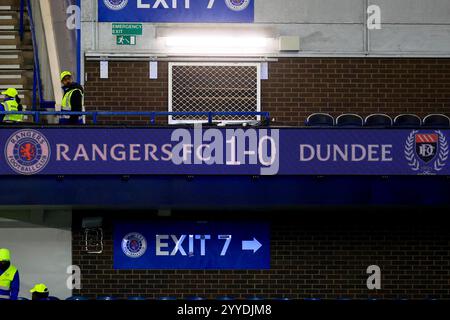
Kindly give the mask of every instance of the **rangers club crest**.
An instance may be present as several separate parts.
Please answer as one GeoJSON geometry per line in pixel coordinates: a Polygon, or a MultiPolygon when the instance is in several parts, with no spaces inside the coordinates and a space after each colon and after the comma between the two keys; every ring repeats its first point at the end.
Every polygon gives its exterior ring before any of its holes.
{"type": "Polygon", "coordinates": [[[46,137],[36,130],[27,129],[25,130],[21,130],[16,132],[7,140],[5,150],[5,156],[8,164],[16,173],[24,175],[32,175],[41,172],[47,165],[50,159],[51,150],[50,149],[50,145],[46,137]]]}
{"type": "Polygon", "coordinates": [[[116,11],[121,10],[126,7],[127,3],[128,5],[128,0],[103,0],[105,6],[111,10],[115,10],[116,11]]]}
{"type": "Polygon", "coordinates": [[[225,0],[225,2],[228,8],[234,11],[242,11],[246,9],[249,5],[251,0],[225,0]]]}
{"type": "Polygon", "coordinates": [[[130,233],[125,236],[122,241],[121,246],[123,252],[127,257],[132,258],[138,258],[142,257],[145,253],[147,249],[147,242],[145,238],[142,234],[138,233],[130,233]]]}
{"type": "Polygon", "coordinates": [[[408,163],[412,170],[424,174],[435,174],[444,168],[448,159],[449,152],[447,139],[441,131],[437,131],[430,133],[419,133],[419,131],[413,131],[407,138],[405,149],[405,156],[408,163]]]}

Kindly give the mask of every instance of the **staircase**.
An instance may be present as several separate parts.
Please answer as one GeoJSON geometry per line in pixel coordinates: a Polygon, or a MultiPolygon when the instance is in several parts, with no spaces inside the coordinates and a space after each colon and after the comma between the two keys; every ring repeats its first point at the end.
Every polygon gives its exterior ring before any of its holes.
{"type": "MultiPolygon", "coordinates": [[[[26,8],[24,15],[24,31],[23,40],[21,41],[19,32],[20,26],[20,0],[0,0],[0,87],[1,91],[9,87],[17,88],[24,108],[29,110],[32,103],[33,85],[33,60],[34,62],[32,40],[29,24],[29,21],[26,8]]],[[[4,97],[0,95],[2,101],[4,97]]]]}

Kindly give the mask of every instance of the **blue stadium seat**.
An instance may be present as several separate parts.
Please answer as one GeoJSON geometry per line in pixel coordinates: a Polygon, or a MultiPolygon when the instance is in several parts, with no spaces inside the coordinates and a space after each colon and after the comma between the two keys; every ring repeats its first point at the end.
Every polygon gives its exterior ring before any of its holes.
{"type": "Polygon", "coordinates": [[[304,298],[304,301],[321,301],[321,299],[319,298],[304,298]]]}
{"type": "Polygon", "coordinates": [[[449,128],[450,126],[450,118],[445,115],[441,114],[433,114],[426,116],[423,120],[423,126],[430,128],[449,128]]]}
{"type": "Polygon", "coordinates": [[[392,127],[393,123],[393,121],[391,117],[385,114],[372,114],[368,116],[367,116],[364,122],[364,126],[368,127],[381,128],[387,128],[392,127]]]}
{"type": "Polygon", "coordinates": [[[246,300],[253,301],[258,301],[265,300],[264,298],[257,296],[249,296],[251,297],[247,297],[246,300]]]}
{"type": "Polygon", "coordinates": [[[183,300],[194,301],[200,301],[204,300],[204,298],[197,296],[189,296],[191,297],[187,297],[183,300]]]}
{"type": "Polygon", "coordinates": [[[102,301],[113,301],[118,300],[114,297],[110,296],[100,296],[95,300],[102,301]]]}
{"type": "Polygon", "coordinates": [[[351,301],[352,299],[353,298],[342,296],[344,297],[338,297],[337,300],[340,301],[351,301]]]}
{"type": "Polygon", "coordinates": [[[354,114],[345,114],[338,116],[336,119],[336,125],[337,127],[346,128],[353,128],[362,127],[364,124],[364,120],[361,116],[354,114]]]}
{"type": "Polygon", "coordinates": [[[161,297],[157,300],[168,301],[174,301],[178,299],[176,297],[172,297],[168,296],[166,297],[161,297]]]}
{"type": "Polygon", "coordinates": [[[417,128],[421,127],[422,123],[422,120],[417,115],[411,114],[401,114],[403,115],[398,115],[394,120],[394,127],[405,128],[417,128]]]}
{"type": "Polygon", "coordinates": [[[19,297],[18,300],[21,301],[28,301],[30,300],[24,297],[19,297]]]}
{"type": "Polygon", "coordinates": [[[60,299],[54,296],[49,296],[47,299],[50,301],[59,301],[60,299]]]}
{"type": "Polygon", "coordinates": [[[68,301],[85,301],[89,300],[89,298],[82,296],[72,296],[66,299],[68,301]]]}
{"type": "Polygon", "coordinates": [[[277,301],[291,301],[291,299],[286,297],[280,297],[278,298],[274,298],[270,300],[277,301]]]}
{"type": "Polygon", "coordinates": [[[307,127],[333,127],[335,123],[334,119],[331,115],[323,113],[314,113],[316,114],[311,114],[307,119],[305,123],[307,127]]]}
{"type": "Polygon", "coordinates": [[[235,300],[235,298],[227,296],[220,296],[216,298],[216,300],[223,301],[230,301],[235,300]]]}
{"type": "Polygon", "coordinates": [[[127,300],[136,301],[143,301],[147,300],[147,298],[139,296],[131,296],[127,298],[127,300]]]}

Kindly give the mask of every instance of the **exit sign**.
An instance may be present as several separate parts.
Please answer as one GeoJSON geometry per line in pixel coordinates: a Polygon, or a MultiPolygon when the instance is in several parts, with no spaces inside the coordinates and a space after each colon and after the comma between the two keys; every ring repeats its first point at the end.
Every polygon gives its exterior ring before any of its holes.
{"type": "Polygon", "coordinates": [[[236,270],[270,270],[270,225],[265,222],[244,222],[240,221],[228,222],[202,222],[180,221],[121,222],[117,221],[114,228],[114,269],[119,270],[236,270]]]}
{"type": "Polygon", "coordinates": [[[143,34],[143,25],[141,24],[121,23],[113,23],[112,26],[112,31],[113,35],[128,35],[128,36],[132,35],[139,36],[143,34]]]}
{"type": "Polygon", "coordinates": [[[126,35],[124,36],[117,36],[116,43],[118,45],[125,45],[123,46],[130,45],[136,45],[136,37],[134,36],[130,36],[126,35]]]}

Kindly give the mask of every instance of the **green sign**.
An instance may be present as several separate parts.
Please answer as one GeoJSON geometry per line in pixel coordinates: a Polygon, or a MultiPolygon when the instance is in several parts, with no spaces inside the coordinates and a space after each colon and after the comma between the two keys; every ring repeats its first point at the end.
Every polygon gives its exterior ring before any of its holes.
{"type": "Polygon", "coordinates": [[[119,45],[136,45],[136,38],[135,36],[131,36],[126,35],[122,36],[117,36],[116,44],[119,45]]]}
{"type": "Polygon", "coordinates": [[[112,31],[113,35],[142,35],[143,33],[143,25],[141,24],[120,23],[119,23],[113,23],[112,26],[112,31]]]}

